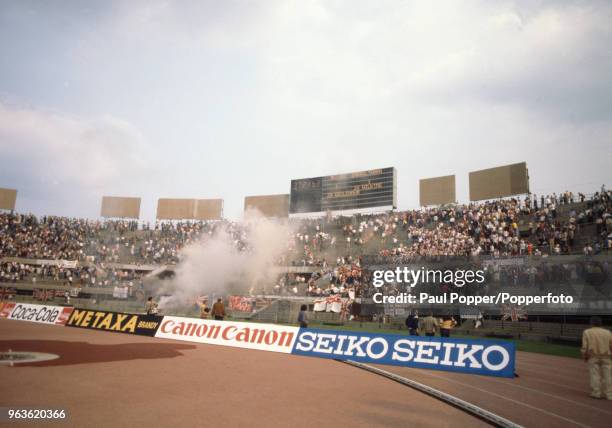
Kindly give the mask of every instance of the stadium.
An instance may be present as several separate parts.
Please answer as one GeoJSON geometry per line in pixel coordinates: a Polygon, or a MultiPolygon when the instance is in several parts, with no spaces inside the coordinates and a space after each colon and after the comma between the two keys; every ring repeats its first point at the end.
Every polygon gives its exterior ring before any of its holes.
{"type": "MultiPolygon", "coordinates": [[[[157,219],[154,224],[139,221],[140,200],[134,198],[102,197],[101,220],[41,217],[14,212],[17,190],[2,190],[2,336],[6,396],[23,387],[22,394],[11,394],[11,406],[33,405],[40,399],[72,403],[81,389],[50,386],[54,376],[104,383],[97,366],[94,373],[86,370],[97,363],[105,370],[121,370],[121,383],[135,385],[132,394],[139,396],[142,386],[138,379],[150,370],[158,383],[149,384],[160,401],[185,392],[182,387],[166,388],[166,383],[180,378],[176,365],[196,365],[199,358],[223,361],[223,369],[205,374],[207,397],[216,394],[211,385],[228,378],[285,390],[288,399],[299,390],[319,395],[330,383],[352,382],[359,393],[380,389],[375,397],[393,407],[393,400],[426,401],[420,410],[412,409],[423,426],[445,424],[460,418],[463,425],[530,426],[606,426],[610,403],[597,407],[588,396],[586,377],[573,376],[580,369],[580,344],[590,316],[599,315],[609,325],[612,294],[608,267],[612,240],[611,193],[603,187],[588,196],[569,192],[538,197],[530,194],[526,164],[502,166],[489,173],[510,180],[518,175],[505,172],[522,167],[522,183],[501,183],[483,196],[499,198],[460,204],[454,202],[455,188],[439,184],[435,195],[422,190],[421,199],[443,198],[438,205],[404,212],[394,209],[394,190],[398,186],[393,172],[380,187],[357,188],[355,182],[384,169],[333,176],[338,188],[355,188],[325,194],[319,187],[291,182],[291,194],[245,198],[245,221],[222,219],[222,201],[158,200],[157,219]],[[444,326],[444,319],[453,319],[452,338],[440,338],[442,343],[422,341],[426,326],[410,337],[407,322],[429,312],[444,326]],[[286,372],[302,370],[320,383],[303,379],[295,386],[287,384],[286,372]],[[530,304],[496,303],[491,296],[531,297],[530,304]],[[545,299],[563,290],[577,305],[557,304],[545,299]],[[34,384],[45,387],[40,396],[34,399],[27,392],[34,384]],[[329,199],[343,198],[340,209],[331,211],[329,199]],[[318,190],[317,199],[303,196],[302,188],[318,190]],[[397,299],[426,289],[425,298],[397,299]],[[373,212],[352,214],[351,210],[373,205],[373,212]],[[465,284],[466,271],[481,281],[465,284]],[[446,416],[426,420],[433,410],[446,416]],[[385,304],[376,300],[376,291],[385,297],[385,304]],[[216,207],[203,213],[194,207],[216,207]],[[164,358],[187,359],[173,364],[164,358]],[[248,357],[250,370],[240,365],[248,357]],[[32,355],[49,355],[39,362],[32,355]]],[[[222,401],[214,402],[220,415],[231,424],[244,424],[252,410],[230,411],[222,401]]],[[[79,406],[67,406],[73,424],[85,423],[90,412],[81,400],[79,406]]],[[[354,416],[351,424],[391,424],[401,413],[371,420],[354,416]]],[[[149,405],[129,404],[140,424],[164,415],[141,415],[149,405]]],[[[102,423],[112,423],[115,410],[105,415],[95,410],[102,423]]],[[[258,416],[258,423],[285,425],[264,415],[258,416]]],[[[95,403],[104,398],[106,390],[85,398],[95,403]]],[[[351,410],[334,403],[335,416],[351,410]]],[[[235,396],[237,385],[224,392],[225,400],[235,396]]],[[[295,412],[296,403],[285,403],[282,407],[295,412]]],[[[491,187],[491,175],[483,179],[491,187]]]]}
{"type": "Polygon", "coordinates": [[[157,2],[44,3],[7,1],[0,6],[0,50],[8,60],[0,68],[0,423],[8,425],[55,425],[76,427],[309,426],[406,427],[609,427],[612,416],[612,192],[610,188],[611,85],[612,63],[602,41],[609,40],[610,4],[591,2],[576,4],[448,3],[443,7],[416,2],[157,2]]]}

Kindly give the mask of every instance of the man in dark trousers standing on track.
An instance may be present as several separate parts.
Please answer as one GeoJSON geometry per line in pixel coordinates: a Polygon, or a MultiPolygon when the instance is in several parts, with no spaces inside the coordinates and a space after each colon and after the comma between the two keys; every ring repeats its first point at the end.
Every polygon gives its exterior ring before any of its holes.
{"type": "Polygon", "coordinates": [[[225,310],[224,305],[221,298],[220,298],[213,304],[212,308],[211,313],[214,319],[217,320],[223,320],[225,316],[225,310]]]}
{"type": "Polygon", "coordinates": [[[419,320],[418,315],[416,314],[410,314],[407,318],[405,322],[406,325],[409,331],[409,334],[413,336],[418,336],[419,320]]]}
{"type": "Polygon", "coordinates": [[[300,311],[298,315],[298,322],[301,328],[307,328],[308,326],[307,305],[301,305],[300,311]]]}

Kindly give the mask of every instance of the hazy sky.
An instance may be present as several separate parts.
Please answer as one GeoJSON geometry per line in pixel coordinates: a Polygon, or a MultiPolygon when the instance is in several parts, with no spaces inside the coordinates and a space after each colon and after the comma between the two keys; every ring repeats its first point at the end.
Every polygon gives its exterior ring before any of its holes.
{"type": "Polygon", "coordinates": [[[595,190],[603,183],[612,184],[612,2],[606,1],[306,1],[48,1],[0,0],[0,187],[18,188],[17,211],[97,218],[102,194],[143,197],[141,217],[153,218],[158,197],[223,197],[227,217],[240,218],[245,195],[288,193],[291,179],[391,166],[397,167],[399,209],[418,206],[418,178],[457,174],[457,197],[464,202],[468,195],[467,171],[527,160],[532,191],[595,190]]]}

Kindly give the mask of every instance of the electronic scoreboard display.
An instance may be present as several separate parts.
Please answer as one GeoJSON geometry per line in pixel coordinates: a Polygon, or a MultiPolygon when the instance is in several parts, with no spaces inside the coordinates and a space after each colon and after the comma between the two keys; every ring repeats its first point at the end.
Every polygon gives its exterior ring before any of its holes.
{"type": "Polygon", "coordinates": [[[291,184],[290,205],[290,214],[359,209],[388,206],[396,208],[396,171],[394,167],[384,168],[329,176],[292,180],[291,184]]]}

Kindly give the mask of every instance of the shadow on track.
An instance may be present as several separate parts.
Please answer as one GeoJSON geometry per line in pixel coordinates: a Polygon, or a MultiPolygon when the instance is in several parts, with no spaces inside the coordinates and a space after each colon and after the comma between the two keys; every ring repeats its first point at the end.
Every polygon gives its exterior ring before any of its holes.
{"type": "Polygon", "coordinates": [[[143,359],[147,360],[179,357],[183,355],[182,351],[196,348],[197,346],[172,343],[132,343],[101,345],[84,342],[49,340],[0,340],[0,352],[5,352],[10,349],[14,352],[39,352],[59,355],[58,359],[33,363],[15,364],[14,367],[37,367],[60,366],[120,361],[143,359]]]}

